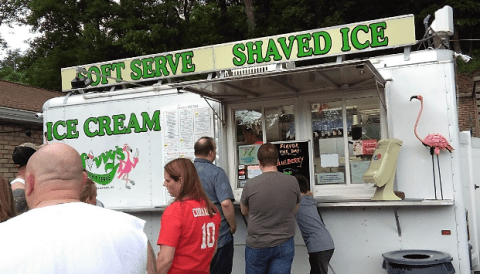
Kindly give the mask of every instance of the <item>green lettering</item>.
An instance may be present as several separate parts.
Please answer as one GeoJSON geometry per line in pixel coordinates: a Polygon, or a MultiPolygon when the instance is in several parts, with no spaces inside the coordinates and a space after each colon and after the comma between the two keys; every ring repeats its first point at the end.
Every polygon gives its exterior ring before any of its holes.
{"type": "Polygon", "coordinates": [[[76,127],[78,124],[78,120],[76,119],[72,120],[67,120],[66,123],[67,130],[67,134],[66,138],[68,139],[72,139],[77,138],[79,137],[79,133],[76,129],[76,127]]]}
{"type": "Polygon", "coordinates": [[[148,129],[156,131],[160,131],[161,130],[160,121],[160,110],[156,110],[153,114],[151,120],[147,112],[143,112],[141,113],[143,120],[143,122],[142,131],[146,132],[147,130],[148,129]]]}
{"type": "Polygon", "coordinates": [[[276,45],[274,40],[273,39],[269,39],[266,55],[264,59],[265,62],[267,62],[271,61],[270,56],[274,55],[273,56],[274,61],[278,61],[282,59],[281,55],[279,53],[276,45]]]}
{"type": "Polygon", "coordinates": [[[313,54],[316,55],[322,55],[327,53],[331,50],[332,44],[332,40],[330,34],[327,32],[322,31],[322,32],[313,33],[312,36],[314,40],[314,50],[313,54]],[[320,37],[322,37],[324,41],[324,47],[323,49],[321,48],[320,37]]]}
{"type": "Polygon", "coordinates": [[[242,66],[245,64],[246,60],[246,56],[242,51],[246,50],[245,49],[245,45],[243,44],[237,44],[233,46],[233,53],[234,57],[233,60],[233,64],[237,66],[242,66]]]}
{"type": "Polygon", "coordinates": [[[385,28],[387,27],[385,22],[381,22],[379,23],[375,23],[370,25],[370,29],[372,30],[372,35],[371,33],[372,38],[371,45],[369,45],[373,48],[383,46],[387,46],[388,44],[388,37],[385,37],[384,32],[385,28]]]}
{"type": "Polygon", "coordinates": [[[342,34],[342,43],[343,45],[341,49],[344,52],[352,50],[349,44],[349,39],[348,34],[350,29],[348,28],[344,28],[340,29],[340,31],[342,34]]]}
{"type": "Polygon", "coordinates": [[[195,72],[195,66],[192,61],[194,61],[191,59],[195,56],[194,55],[193,51],[188,51],[190,52],[185,52],[181,54],[182,58],[182,73],[195,72]]]}
{"type": "Polygon", "coordinates": [[[104,136],[106,131],[107,136],[108,135],[112,135],[112,132],[110,128],[111,118],[108,116],[101,116],[103,117],[98,117],[99,131],[98,136],[104,136]]]}
{"type": "Polygon", "coordinates": [[[156,73],[155,76],[158,77],[163,76],[161,75],[167,76],[170,74],[167,68],[166,67],[166,61],[167,63],[165,56],[158,56],[154,58],[155,64],[155,69],[156,73]]]}
{"type": "Polygon", "coordinates": [[[135,114],[136,113],[132,113],[130,117],[130,118],[127,129],[126,130],[127,133],[131,133],[131,129],[134,128],[134,132],[137,133],[143,132],[139,125],[138,120],[135,114]]]}
{"type": "MultiPolygon", "coordinates": [[[[114,78],[123,79],[122,76],[122,69],[125,69],[125,63],[123,62],[119,62],[121,63],[116,63],[112,64],[112,70],[115,70],[116,74],[116,77],[114,78]]],[[[118,79],[117,82],[119,82],[118,79]]]]}
{"type": "Polygon", "coordinates": [[[132,73],[131,71],[131,75],[130,75],[132,80],[137,80],[141,79],[142,75],[141,65],[141,61],[137,59],[131,61],[130,66],[132,73]]]}
{"type": "Polygon", "coordinates": [[[60,135],[58,132],[58,127],[61,126],[66,127],[66,125],[65,121],[57,121],[53,126],[53,137],[57,140],[62,140],[66,138],[67,134],[60,135]]]}
{"type": "Polygon", "coordinates": [[[86,169],[86,160],[90,157],[88,157],[87,153],[82,153],[81,156],[82,164],[84,169],[86,169]]]}
{"type": "Polygon", "coordinates": [[[126,130],[126,129],[124,126],[125,115],[123,114],[119,114],[121,115],[116,115],[112,116],[113,122],[114,122],[113,129],[113,134],[124,134],[126,130]]]}
{"type": "Polygon", "coordinates": [[[311,38],[311,35],[309,34],[304,34],[302,35],[298,35],[296,38],[298,46],[298,50],[297,57],[302,57],[311,56],[313,51],[312,48],[309,47],[309,42],[311,38]]]}
{"type": "Polygon", "coordinates": [[[291,52],[293,47],[293,41],[295,40],[295,36],[290,36],[288,37],[289,43],[288,47],[286,44],[286,39],[283,37],[278,38],[278,40],[277,40],[280,44],[282,48],[284,54],[286,58],[286,59],[290,59],[291,52]]]}
{"type": "Polygon", "coordinates": [[[111,65],[109,64],[104,64],[106,65],[102,65],[101,68],[102,73],[100,74],[104,75],[100,78],[102,79],[101,83],[104,84],[108,84],[108,78],[104,76],[111,76],[111,65]]]}
{"type": "Polygon", "coordinates": [[[53,123],[51,122],[47,122],[46,125],[47,129],[46,136],[47,141],[52,141],[53,139],[52,134],[53,128],[52,130],[53,123]]]}
{"type": "Polygon", "coordinates": [[[100,74],[100,69],[95,66],[93,66],[88,69],[88,72],[91,72],[87,74],[89,78],[93,81],[91,85],[94,86],[98,85],[100,83],[101,79],[101,77],[95,74],[92,74],[92,72],[95,73],[100,74]],[[92,78],[95,77],[95,80],[92,78]]]}
{"type": "Polygon", "coordinates": [[[144,58],[143,60],[142,58],[143,72],[142,78],[145,79],[151,78],[154,77],[154,73],[152,65],[153,61],[154,62],[153,58],[144,58]]]}
{"type": "Polygon", "coordinates": [[[90,122],[94,122],[93,123],[98,125],[98,119],[95,117],[89,117],[84,123],[84,132],[86,136],[91,138],[97,136],[98,134],[98,130],[96,130],[93,132],[90,131],[90,122]]]}
{"type": "Polygon", "coordinates": [[[248,55],[247,63],[249,64],[260,63],[264,62],[263,58],[262,57],[262,48],[263,42],[261,41],[256,41],[255,43],[251,42],[246,43],[248,55]],[[255,54],[257,58],[255,60],[254,58],[255,54]]]}
{"type": "Polygon", "coordinates": [[[117,159],[119,159],[124,160],[126,157],[124,153],[123,154],[123,149],[121,147],[115,146],[116,147],[116,151],[117,159]]]}
{"type": "Polygon", "coordinates": [[[176,75],[178,64],[179,59],[181,55],[180,53],[176,53],[175,56],[175,62],[173,59],[171,54],[167,55],[166,54],[166,58],[173,74],[176,75]]]}
{"type": "Polygon", "coordinates": [[[352,44],[354,47],[355,48],[359,50],[367,48],[370,44],[370,41],[366,40],[363,44],[359,42],[358,37],[358,33],[360,30],[366,33],[370,32],[369,31],[368,27],[364,25],[358,25],[352,30],[351,41],[352,39],[352,44]]]}

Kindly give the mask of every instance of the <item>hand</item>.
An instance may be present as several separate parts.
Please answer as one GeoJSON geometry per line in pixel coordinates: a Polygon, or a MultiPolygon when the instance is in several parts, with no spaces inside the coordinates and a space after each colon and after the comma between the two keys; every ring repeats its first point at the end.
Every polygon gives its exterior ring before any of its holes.
{"type": "Polygon", "coordinates": [[[234,227],[231,226],[230,228],[230,232],[232,235],[235,234],[236,230],[236,226],[234,227]]]}

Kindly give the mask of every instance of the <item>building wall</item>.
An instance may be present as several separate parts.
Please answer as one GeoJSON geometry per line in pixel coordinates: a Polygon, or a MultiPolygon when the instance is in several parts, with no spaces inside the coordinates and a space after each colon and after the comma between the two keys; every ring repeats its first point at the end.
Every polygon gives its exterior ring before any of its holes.
{"type": "Polygon", "coordinates": [[[14,179],[16,175],[17,170],[13,163],[12,158],[12,154],[15,147],[20,144],[27,142],[31,142],[39,145],[43,143],[43,133],[42,124],[26,124],[12,123],[0,121],[0,174],[7,178],[8,182],[14,179]],[[26,132],[30,132],[30,136],[27,136],[26,132]]]}
{"type": "Polygon", "coordinates": [[[457,98],[457,102],[459,125],[459,131],[471,131],[472,136],[479,137],[479,123],[477,109],[475,100],[470,96],[468,97],[461,97],[457,98]]]}
{"type": "Polygon", "coordinates": [[[480,104],[480,99],[477,103],[477,97],[480,97],[477,93],[479,91],[475,88],[479,86],[480,74],[480,69],[470,74],[458,73],[456,74],[457,96],[457,102],[459,125],[459,131],[471,131],[472,137],[480,137],[480,123],[479,116],[477,104],[480,104]]]}

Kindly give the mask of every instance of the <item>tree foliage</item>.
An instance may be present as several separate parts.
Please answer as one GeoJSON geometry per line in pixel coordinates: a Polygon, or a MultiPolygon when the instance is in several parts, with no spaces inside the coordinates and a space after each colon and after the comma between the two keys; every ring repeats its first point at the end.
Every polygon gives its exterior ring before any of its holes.
{"type": "Polygon", "coordinates": [[[7,50],[7,55],[4,59],[0,61],[0,79],[13,82],[25,84],[29,83],[26,73],[26,71],[22,69],[22,56],[19,49],[13,50],[7,50]]]}
{"type": "Polygon", "coordinates": [[[415,14],[416,34],[417,39],[423,37],[425,30],[423,23],[424,17],[447,4],[454,8],[456,50],[480,57],[480,52],[474,50],[480,45],[478,41],[463,39],[480,39],[480,3],[476,0],[431,0],[417,1],[393,0],[389,1],[371,0],[362,1],[350,0],[189,0],[120,0],[120,4],[112,0],[0,0],[0,24],[19,22],[30,25],[41,35],[31,42],[31,48],[13,71],[8,71],[11,66],[2,66],[1,79],[13,73],[22,73],[22,81],[35,86],[56,90],[60,90],[61,68],[124,58],[216,44],[246,39],[319,28],[408,14],[415,14]]]}

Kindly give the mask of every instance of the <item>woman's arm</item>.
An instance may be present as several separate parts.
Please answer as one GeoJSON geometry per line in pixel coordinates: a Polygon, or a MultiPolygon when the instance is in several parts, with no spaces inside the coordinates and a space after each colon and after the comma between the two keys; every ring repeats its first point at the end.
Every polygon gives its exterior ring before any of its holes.
{"type": "Polygon", "coordinates": [[[170,268],[173,261],[175,252],[175,248],[170,246],[164,245],[160,245],[160,252],[159,252],[157,257],[156,264],[157,274],[167,274],[170,268]]]}

